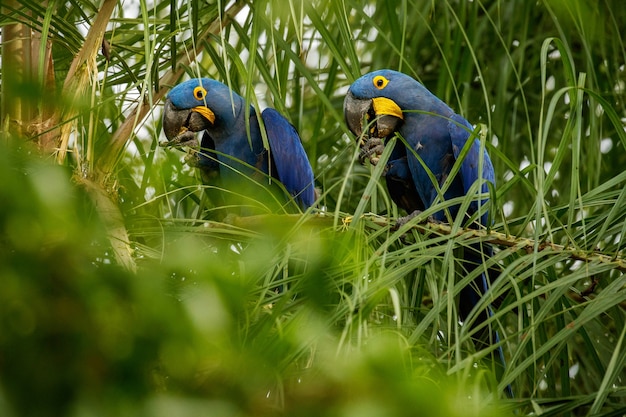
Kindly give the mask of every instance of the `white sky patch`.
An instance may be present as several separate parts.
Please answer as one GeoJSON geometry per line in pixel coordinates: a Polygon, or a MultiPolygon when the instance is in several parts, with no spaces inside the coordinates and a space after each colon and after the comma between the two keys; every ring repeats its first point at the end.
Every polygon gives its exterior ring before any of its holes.
{"type": "Polygon", "coordinates": [[[600,150],[602,154],[606,154],[612,150],[613,146],[613,140],[610,138],[605,138],[601,140],[600,145],[600,150]]]}
{"type": "Polygon", "coordinates": [[[156,194],[156,190],[155,187],[151,186],[147,186],[145,190],[144,197],[145,201],[150,201],[154,198],[156,194]]]}
{"type": "Polygon", "coordinates": [[[570,270],[573,271],[580,269],[583,265],[584,264],[583,261],[577,260],[570,266],[570,270]]]}
{"type": "Polygon", "coordinates": [[[512,215],[514,208],[514,202],[512,201],[508,201],[504,203],[502,207],[503,213],[505,217],[508,217],[512,215]]]}
{"type": "MultiPolygon", "coordinates": [[[[240,12],[235,15],[235,20],[240,26],[244,26],[250,12],[250,8],[247,5],[242,8],[240,12]]],[[[224,9],[227,10],[227,8],[224,9]]]]}
{"type": "Polygon", "coordinates": [[[552,163],[552,162],[547,161],[549,162],[544,162],[544,170],[546,173],[547,174],[549,173],[551,169],[553,164],[552,163]]]}
{"type": "MultiPolygon", "coordinates": [[[[262,84],[257,84],[253,86],[254,90],[254,94],[255,94],[258,101],[259,109],[257,110],[261,111],[267,107],[268,107],[268,104],[265,98],[267,93],[268,93],[268,88],[262,84]]],[[[286,103],[288,106],[292,103],[286,103]]]]}
{"type": "Polygon", "coordinates": [[[561,54],[559,49],[555,49],[549,53],[548,56],[549,58],[553,60],[557,60],[561,58],[561,54]]]}
{"type": "Polygon", "coordinates": [[[340,97],[346,95],[349,87],[349,85],[345,85],[341,87],[337,90],[337,92],[340,97]]]}
{"type": "Polygon", "coordinates": [[[374,42],[378,36],[378,30],[374,28],[371,28],[368,32],[367,36],[367,40],[371,42],[374,42]]]}
{"type": "Polygon", "coordinates": [[[367,16],[371,18],[375,12],[376,10],[376,9],[375,5],[371,4],[367,5],[363,8],[363,13],[367,15],[367,16]]]}
{"type": "MultiPolygon", "coordinates": [[[[128,141],[127,143],[126,152],[129,156],[134,157],[138,156],[139,154],[138,148],[137,148],[135,143],[132,141],[128,141]]],[[[141,137],[145,137],[143,136],[142,136],[138,134],[141,137]]]]}
{"type": "Polygon", "coordinates": [[[586,217],[589,215],[589,214],[587,210],[579,210],[576,215],[576,221],[584,220],[582,219],[586,217]]]}
{"type": "MultiPolygon", "coordinates": [[[[528,226],[530,231],[534,231],[537,230],[537,221],[535,220],[533,220],[529,222],[528,226]]],[[[540,224],[542,228],[542,230],[546,223],[545,218],[543,218],[540,219],[540,224]]]]}
{"type": "MultiPolygon", "coordinates": [[[[549,161],[544,163],[544,169],[547,175],[548,174],[549,174],[552,169],[553,163],[549,161]]],[[[554,176],[555,179],[558,179],[560,176],[560,171],[557,171],[554,176]]]]}
{"type": "Polygon", "coordinates": [[[601,117],[604,113],[604,111],[603,107],[599,104],[597,105],[596,106],[595,113],[597,117],[601,117]]]}
{"type": "Polygon", "coordinates": [[[234,244],[231,244],[230,249],[232,251],[237,254],[241,254],[240,247],[234,244]]]}
{"type": "Polygon", "coordinates": [[[529,166],[530,164],[530,163],[526,156],[525,156],[523,160],[521,161],[520,166],[520,170],[522,170],[529,166]]]}

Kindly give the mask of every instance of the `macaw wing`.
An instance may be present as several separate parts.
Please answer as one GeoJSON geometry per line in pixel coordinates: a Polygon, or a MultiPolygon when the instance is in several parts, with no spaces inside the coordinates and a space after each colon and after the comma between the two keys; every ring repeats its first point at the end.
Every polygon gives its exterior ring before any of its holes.
{"type": "MultiPolygon", "coordinates": [[[[479,139],[474,138],[471,146],[462,163],[460,172],[462,177],[464,190],[467,193],[474,182],[478,180],[479,166],[481,160],[479,139]]],[[[461,152],[467,141],[471,136],[473,128],[466,120],[455,113],[451,118],[449,125],[449,130],[454,156],[457,160],[461,152]]],[[[495,180],[494,170],[487,151],[483,149],[482,162],[482,178],[493,183],[495,180]]],[[[483,192],[487,190],[486,185],[483,185],[483,192]]]]}
{"type": "Polygon", "coordinates": [[[314,178],[311,166],[296,130],[280,113],[273,109],[267,108],[262,113],[263,122],[266,130],[270,148],[270,154],[277,172],[277,176],[286,189],[304,208],[312,206],[315,200],[314,185],[314,178]]]}
{"type": "Polygon", "coordinates": [[[200,146],[200,150],[197,156],[196,167],[201,170],[204,182],[210,182],[209,179],[215,179],[219,178],[220,172],[220,164],[215,153],[215,142],[208,132],[204,131],[200,146]]]}
{"type": "MultiPolygon", "coordinates": [[[[493,165],[485,148],[481,156],[480,143],[476,137],[470,147],[461,164],[460,173],[462,181],[464,192],[468,193],[472,185],[478,180],[481,161],[482,159],[482,178],[495,185],[495,174],[493,165]]],[[[462,117],[457,114],[452,116],[448,125],[453,152],[455,159],[458,159],[467,140],[471,138],[473,127],[462,117]]],[[[482,193],[488,193],[488,186],[484,182],[481,188],[482,193]]],[[[477,203],[472,203],[471,208],[477,210],[477,203]]],[[[486,221],[486,215],[483,215],[483,225],[486,221]]]]}
{"type": "Polygon", "coordinates": [[[416,210],[425,211],[425,206],[419,194],[413,179],[409,164],[405,146],[401,143],[396,145],[388,162],[384,174],[386,181],[388,191],[391,198],[398,206],[410,214],[416,210]]]}

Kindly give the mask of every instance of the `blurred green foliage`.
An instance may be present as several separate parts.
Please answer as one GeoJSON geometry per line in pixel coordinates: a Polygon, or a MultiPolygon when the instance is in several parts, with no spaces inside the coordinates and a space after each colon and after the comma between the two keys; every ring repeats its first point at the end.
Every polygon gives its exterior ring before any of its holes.
{"type": "Polygon", "coordinates": [[[450,416],[528,414],[548,416],[622,415],[626,396],[626,282],[622,238],[626,230],[625,146],[626,10],[620,0],[464,1],[299,0],[122,2],[110,18],[102,16],[102,1],[49,2],[2,0],[2,132],[23,132],[1,140],[0,168],[0,416],[165,415],[409,415],[450,416]],[[484,304],[498,301],[488,324],[499,331],[508,367],[498,382],[483,359],[489,352],[475,350],[467,326],[457,321],[455,295],[471,281],[456,258],[465,246],[491,239],[484,234],[395,231],[392,226],[399,213],[373,169],[356,163],[357,146],[343,123],[342,103],[347,86],[362,73],[387,66],[417,78],[471,122],[480,126],[496,169],[497,188],[492,198],[495,231],[511,235],[509,244],[494,244],[495,254],[484,263],[493,273],[493,284],[484,304]],[[160,97],[182,77],[209,76],[225,82],[257,107],[275,106],[298,128],[321,190],[319,216],[263,218],[238,225],[216,221],[215,206],[181,151],[161,149],[160,97]],[[92,44],[92,76],[78,99],[63,84],[73,61],[86,44],[86,34],[98,19],[105,20],[110,57],[103,56],[100,43],[92,44]],[[21,61],[4,54],[13,24],[25,24],[20,41],[48,33],[49,45],[26,42],[21,61]],[[47,153],[38,148],[57,127],[71,131],[66,157],[57,166],[58,142],[47,153]],[[513,385],[515,400],[498,399],[507,383],[513,385]],[[54,79],[49,82],[44,51],[52,54],[54,79]],[[74,115],[48,126],[50,115],[74,115]],[[5,105],[21,101],[21,113],[5,105]],[[30,81],[18,76],[30,71],[30,81]]]}
{"type": "Polygon", "coordinates": [[[3,203],[0,208],[0,413],[4,416],[177,415],[259,416],[263,415],[340,416],[420,415],[437,416],[487,415],[496,409],[484,402],[488,391],[471,392],[454,381],[427,351],[407,344],[401,334],[391,329],[374,330],[363,345],[337,349],[342,327],[331,325],[338,317],[335,282],[324,276],[329,269],[340,268],[349,260],[355,238],[303,227],[293,236],[287,228],[275,227],[242,243],[216,244],[211,237],[171,233],[160,262],[143,261],[136,275],[116,266],[109,255],[105,231],[88,195],[75,186],[67,169],[42,159],[33,149],[4,140],[0,154],[0,193],[3,203]],[[278,277],[274,285],[263,285],[265,276],[278,277]],[[276,294],[276,285],[285,286],[284,295],[276,294]],[[298,271],[280,281],[287,269],[298,271]],[[285,246],[290,246],[291,257],[284,255],[285,246]]]}

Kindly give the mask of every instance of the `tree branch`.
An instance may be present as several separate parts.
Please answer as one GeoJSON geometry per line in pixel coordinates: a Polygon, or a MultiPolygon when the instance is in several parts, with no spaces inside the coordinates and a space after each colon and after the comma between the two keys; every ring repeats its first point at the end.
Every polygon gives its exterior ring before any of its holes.
{"type": "MultiPolygon", "coordinates": [[[[423,233],[433,233],[450,236],[464,240],[475,238],[498,246],[512,248],[525,251],[529,253],[550,251],[565,254],[571,259],[586,262],[595,262],[605,264],[622,272],[626,272],[626,259],[619,256],[610,256],[597,251],[585,251],[571,246],[567,246],[546,242],[540,242],[528,238],[514,236],[491,230],[461,229],[457,232],[453,233],[451,226],[445,223],[433,222],[423,222],[411,226],[410,229],[423,233]]],[[[306,216],[288,214],[290,215],[263,215],[244,217],[233,217],[228,224],[240,228],[253,230],[266,229],[270,224],[291,225],[301,222],[319,227],[334,227],[334,218],[329,215],[317,214],[306,216]]],[[[367,214],[362,217],[363,220],[368,220],[377,225],[384,227],[395,225],[395,220],[373,214],[367,214]]],[[[352,218],[348,217],[343,219],[343,225],[349,224],[352,218]]]]}

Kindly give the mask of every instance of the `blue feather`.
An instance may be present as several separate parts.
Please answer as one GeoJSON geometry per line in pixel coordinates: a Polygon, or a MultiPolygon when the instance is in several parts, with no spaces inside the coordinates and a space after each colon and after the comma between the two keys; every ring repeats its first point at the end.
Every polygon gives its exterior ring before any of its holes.
{"type": "MultiPolygon", "coordinates": [[[[172,106],[166,106],[167,111],[174,112],[187,110],[189,115],[187,122],[193,117],[196,125],[202,125],[206,133],[201,144],[202,150],[197,164],[200,168],[211,169],[211,174],[215,174],[215,159],[219,164],[219,176],[226,188],[242,196],[248,196],[252,189],[250,181],[243,180],[242,175],[252,179],[257,183],[266,184],[268,175],[281,182],[290,195],[285,197],[286,203],[293,198],[302,210],[313,205],[315,200],[313,172],[297,132],[289,122],[275,110],[267,109],[262,113],[263,121],[269,141],[269,153],[264,147],[257,113],[253,107],[246,104],[244,99],[219,81],[206,78],[189,80],[176,86],[170,91],[168,98],[172,106]],[[211,123],[206,119],[199,121],[201,114],[206,114],[207,108],[215,116],[211,123]]],[[[164,120],[168,115],[164,114],[164,120]]]]}
{"type": "MultiPolygon", "coordinates": [[[[371,112],[378,112],[374,106],[374,99],[383,98],[391,100],[402,112],[402,120],[396,132],[407,142],[397,141],[386,168],[386,179],[391,198],[408,213],[430,207],[441,199],[438,192],[448,178],[452,168],[472,134],[473,128],[467,121],[413,78],[393,70],[378,70],[365,75],[358,79],[350,86],[346,101],[346,120],[357,136],[363,127],[354,126],[356,121],[371,117],[371,112]],[[429,172],[435,177],[437,185],[430,179],[429,172]],[[349,112],[370,112],[365,114],[353,114],[349,112]],[[366,106],[368,99],[372,101],[371,107],[366,106]]],[[[482,178],[481,193],[488,193],[488,183],[495,184],[495,175],[493,166],[486,150],[481,151],[479,140],[474,140],[461,163],[460,170],[450,183],[443,196],[446,200],[467,195],[475,182],[482,178]]],[[[472,283],[461,291],[459,303],[460,320],[465,321],[488,290],[488,282],[484,271],[472,283]]],[[[483,258],[492,256],[492,248],[487,245],[467,247],[464,252],[464,266],[469,272],[482,267],[483,258]]],[[[486,330],[476,335],[476,348],[484,348],[484,340],[500,341],[497,332],[486,330]]],[[[492,313],[489,308],[478,313],[476,325],[488,319],[492,313]]],[[[478,201],[470,203],[468,215],[474,214],[478,209],[478,201]]],[[[441,210],[433,215],[436,220],[446,221],[445,213],[441,210]]],[[[457,217],[460,205],[448,208],[452,217],[457,217]]],[[[478,219],[483,226],[487,226],[488,216],[486,212],[478,219]]],[[[502,349],[498,348],[495,352],[504,366],[502,349]]],[[[377,114],[377,116],[393,114],[393,112],[377,114]]],[[[488,199],[482,199],[481,204],[486,204],[488,199]]]]}
{"type": "Polygon", "coordinates": [[[278,177],[290,195],[300,201],[304,208],[312,206],[315,200],[314,183],[313,174],[309,164],[307,156],[301,144],[300,139],[295,128],[275,109],[268,108],[261,112],[270,147],[270,154],[276,168],[278,177]]]}

